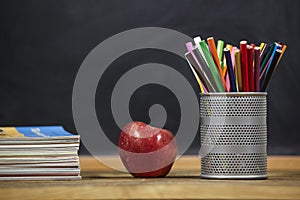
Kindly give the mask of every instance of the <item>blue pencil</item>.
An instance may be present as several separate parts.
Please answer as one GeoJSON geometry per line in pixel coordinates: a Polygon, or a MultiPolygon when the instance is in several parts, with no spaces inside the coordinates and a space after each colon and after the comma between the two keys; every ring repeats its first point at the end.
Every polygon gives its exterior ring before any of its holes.
{"type": "Polygon", "coordinates": [[[271,53],[271,55],[262,72],[261,71],[260,80],[261,84],[265,81],[266,77],[269,72],[269,69],[275,54],[278,48],[279,50],[281,47],[281,45],[275,42],[274,45],[273,49],[271,53]]]}
{"type": "Polygon", "coordinates": [[[230,92],[237,92],[236,82],[235,75],[233,69],[233,67],[230,53],[230,49],[225,47],[223,51],[226,59],[227,69],[229,75],[230,85],[230,92]]]}

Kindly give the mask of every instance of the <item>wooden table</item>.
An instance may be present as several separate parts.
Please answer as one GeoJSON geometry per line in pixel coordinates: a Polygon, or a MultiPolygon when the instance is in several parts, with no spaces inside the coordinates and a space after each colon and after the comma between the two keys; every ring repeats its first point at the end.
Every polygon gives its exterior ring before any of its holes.
{"type": "MultiPolygon", "coordinates": [[[[198,157],[194,156],[186,156],[181,158],[176,162],[167,178],[153,178],[149,179],[133,178],[127,173],[114,170],[107,167],[91,157],[80,157],[81,163],[83,180],[79,181],[14,181],[0,182],[0,199],[300,199],[300,156],[276,156],[268,157],[268,174],[269,176],[267,180],[214,180],[202,179],[199,177],[200,171],[200,161],[198,157]]],[[[113,162],[118,161],[113,157],[106,157],[113,162]]]]}

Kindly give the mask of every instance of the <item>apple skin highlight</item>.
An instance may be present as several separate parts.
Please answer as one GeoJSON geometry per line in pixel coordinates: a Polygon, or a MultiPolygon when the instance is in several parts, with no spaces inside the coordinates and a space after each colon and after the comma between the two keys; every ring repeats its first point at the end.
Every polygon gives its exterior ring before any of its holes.
{"type": "Polygon", "coordinates": [[[135,177],[147,178],[148,177],[165,177],[169,172],[176,158],[177,154],[177,146],[174,135],[168,130],[159,128],[153,127],[142,122],[129,122],[122,130],[119,139],[118,144],[119,150],[119,154],[123,164],[129,173],[135,177]]]}

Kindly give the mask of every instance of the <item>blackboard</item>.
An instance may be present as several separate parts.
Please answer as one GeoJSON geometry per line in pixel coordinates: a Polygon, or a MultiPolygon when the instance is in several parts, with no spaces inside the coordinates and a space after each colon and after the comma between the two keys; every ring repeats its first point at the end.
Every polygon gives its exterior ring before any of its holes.
{"type": "MultiPolygon", "coordinates": [[[[283,1],[267,0],[237,1],[229,0],[225,1],[219,0],[210,1],[194,0],[177,1],[171,0],[148,0],[144,1],[134,0],[61,0],[57,1],[47,0],[1,0],[0,5],[1,36],[0,41],[0,91],[1,95],[0,112],[0,126],[47,125],[62,124],[68,131],[77,133],[72,114],[72,91],[77,72],[83,61],[93,48],[106,39],[125,30],[142,27],[163,27],[181,32],[191,37],[200,35],[204,38],[211,36],[220,39],[237,46],[241,38],[253,43],[281,41],[287,44],[288,48],[271,82],[268,93],[268,154],[300,154],[300,140],[299,127],[300,111],[299,107],[300,71],[298,64],[300,26],[299,1],[287,0],[283,1]]],[[[98,118],[104,130],[110,133],[108,137],[116,144],[120,130],[113,121],[110,109],[110,95],[115,83],[122,74],[133,67],[144,63],[157,62],[172,66],[188,79],[196,93],[200,92],[186,61],[167,52],[151,49],[137,50],[122,56],[112,63],[106,73],[110,75],[100,80],[106,87],[98,90],[95,99],[97,113],[101,113],[98,118]]],[[[131,113],[134,120],[149,120],[148,111],[150,105],[157,103],[164,105],[168,113],[166,128],[176,132],[179,113],[178,103],[172,94],[159,85],[146,85],[138,90],[134,95],[130,104],[131,113]]],[[[186,153],[195,155],[199,150],[199,133],[186,153]]],[[[88,153],[83,144],[80,154],[88,153]]]]}

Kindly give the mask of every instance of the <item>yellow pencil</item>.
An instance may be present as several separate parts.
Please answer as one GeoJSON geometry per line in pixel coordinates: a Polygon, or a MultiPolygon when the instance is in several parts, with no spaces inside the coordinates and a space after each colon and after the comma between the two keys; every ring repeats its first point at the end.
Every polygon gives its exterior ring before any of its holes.
{"type": "Polygon", "coordinates": [[[230,44],[226,44],[226,48],[229,48],[231,53],[233,46],[230,44]]]}
{"type": "Polygon", "coordinates": [[[236,75],[238,86],[238,90],[241,91],[242,91],[242,75],[241,68],[240,55],[240,51],[238,48],[237,51],[236,49],[234,53],[235,59],[235,69],[236,75]]]}
{"type": "Polygon", "coordinates": [[[195,77],[197,81],[200,88],[201,93],[204,93],[205,92],[201,81],[195,70],[194,71],[193,67],[190,67],[191,71],[192,69],[193,74],[195,77]]]}
{"type": "Polygon", "coordinates": [[[260,45],[260,51],[262,51],[262,50],[266,45],[266,43],[262,42],[260,45]]]}
{"type": "Polygon", "coordinates": [[[200,89],[201,93],[206,93],[204,91],[203,84],[201,83],[200,78],[199,80],[199,81],[198,80],[197,79],[198,83],[199,83],[199,82],[200,81],[200,82],[200,84],[198,85],[200,85],[200,89]]]}

